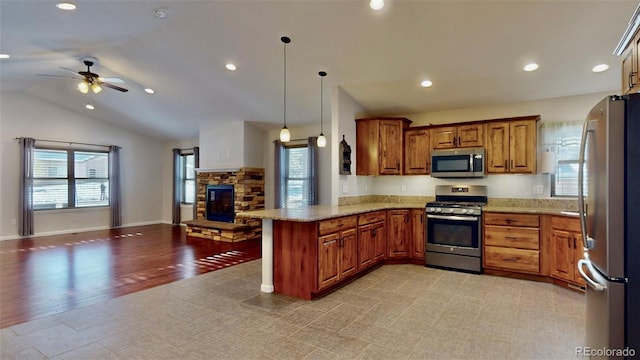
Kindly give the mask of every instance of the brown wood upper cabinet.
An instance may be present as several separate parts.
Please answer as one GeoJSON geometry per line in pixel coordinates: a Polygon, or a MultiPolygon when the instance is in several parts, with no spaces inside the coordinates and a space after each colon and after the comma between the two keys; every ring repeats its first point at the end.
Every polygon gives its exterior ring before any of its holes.
{"type": "Polygon", "coordinates": [[[356,175],[399,175],[402,173],[403,161],[403,130],[408,127],[411,121],[405,118],[373,118],[369,119],[356,119],[356,175]]]}
{"type": "Polygon", "coordinates": [[[408,129],[404,131],[404,174],[420,174],[424,175],[429,174],[430,164],[430,131],[427,129],[414,128],[416,129],[408,129]]]}
{"type": "Polygon", "coordinates": [[[536,123],[540,116],[533,116],[519,120],[499,122],[490,122],[486,124],[487,141],[486,152],[486,167],[488,173],[527,173],[531,174],[536,173],[537,149],[536,123]]]}
{"type": "Polygon", "coordinates": [[[471,124],[469,125],[465,125],[449,126],[433,128],[431,136],[432,146],[433,149],[444,149],[460,147],[480,147],[484,145],[484,128],[482,124],[471,124]]]}
{"type": "Polygon", "coordinates": [[[638,32],[631,41],[623,55],[622,66],[622,90],[623,94],[635,93],[640,91],[640,78],[638,72],[640,68],[640,32],[638,32]]]}

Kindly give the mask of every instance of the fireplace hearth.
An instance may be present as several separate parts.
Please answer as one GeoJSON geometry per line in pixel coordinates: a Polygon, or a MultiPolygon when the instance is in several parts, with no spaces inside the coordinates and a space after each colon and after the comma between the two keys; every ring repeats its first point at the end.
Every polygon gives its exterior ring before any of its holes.
{"type": "Polygon", "coordinates": [[[207,220],[233,223],[235,218],[234,201],[234,186],[232,185],[222,184],[224,185],[207,185],[206,194],[206,216],[207,220]]]}

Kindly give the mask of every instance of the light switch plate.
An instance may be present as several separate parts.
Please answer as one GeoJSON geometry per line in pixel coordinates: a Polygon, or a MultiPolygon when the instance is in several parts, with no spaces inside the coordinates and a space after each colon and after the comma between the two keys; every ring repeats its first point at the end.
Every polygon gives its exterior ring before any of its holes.
{"type": "Polygon", "coordinates": [[[349,191],[349,189],[348,184],[343,184],[342,188],[342,192],[343,194],[347,194],[349,191]]]}

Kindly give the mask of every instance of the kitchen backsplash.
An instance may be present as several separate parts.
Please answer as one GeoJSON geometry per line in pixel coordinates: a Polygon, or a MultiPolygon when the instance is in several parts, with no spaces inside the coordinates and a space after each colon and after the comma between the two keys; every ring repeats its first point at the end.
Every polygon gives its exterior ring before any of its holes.
{"type": "MultiPolygon", "coordinates": [[[[488,198],[488,205],[498,207],[510,207],[548,209],[558,209],[570,211],[574,211],[578,209],[577,199],[529,198],[488,198]]],[[[409,203],[413,204],[420,203],[426,203],[434,200],[434,196],[410,196],[388,195],[365,195],[361,196],[339,197],[339,205],[351,205],[365,203],[409,203]]]]}

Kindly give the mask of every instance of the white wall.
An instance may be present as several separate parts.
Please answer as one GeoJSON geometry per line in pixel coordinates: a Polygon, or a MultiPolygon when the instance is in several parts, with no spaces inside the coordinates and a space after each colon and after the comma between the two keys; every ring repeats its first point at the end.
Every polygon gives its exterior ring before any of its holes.
{"type": "Polygon", "coordinates": [[[340,87],[333,88],[332,99],[332,119],[331,123],[332,133],[337,134],[331,137],[331,143],[333,144],[332,161],[334,165],[331,167],[332,179],[338,179],[332,182],[331,191],[331,205],[337,205],[339,197],[373,194],[373,185],[374,177],[370,176],[355,176],[356,172],[356,136],[355,119],[359,113],[363,112],[362,107],[348,94],[340,87]],[[350,145],[352,150],[351,157],[352,164],[351,169],[351,175],[339,175],[339,169],[341,158],[341,154],[339,154],[339,144],[342,140],[342,135],[345,135],[346,142],[350,145]]]}
{"type": "MultiPolygon", "coordinates": [[[[163,161],[160,155],[163,150],[162,143],[158,140],[116,127],[102,121],[91,119],[89,111],[72,112],[58,107],[23,93],[14,93],[2,92],[0,100],[0,192],[2,199],[0,203],[0,239],[13,238],[18,236],[17,226],[12,224],[12,220],[18,218],[19,186],[19,146],[16,137],[30,137],[41,139],[121,146],[122,200],[123,226],[153,223],[162,221],[163,189],[163,161]]],[[[109,211],[105,208],[50,211],[37,211],[35,215],[35,234],[40,235],[109,228],[109,211]]]]}
{"type": "Polygon", "coordinates": [[[265,160],[263,150],[263,146],[265,139],[266,133],[258,128],[246,122],[244,124],[244,167],[264,168],[265,160]]]}
{"type": "Polygon", "coordinates": [[[199,133],[200,155],[200,168],[205,169],[234,169],[241,168],[244,163],[244,137],[245,129],[244,122],[240,121],[234,121],[232,122],[211,124],[201,126],[199,133]]]}

